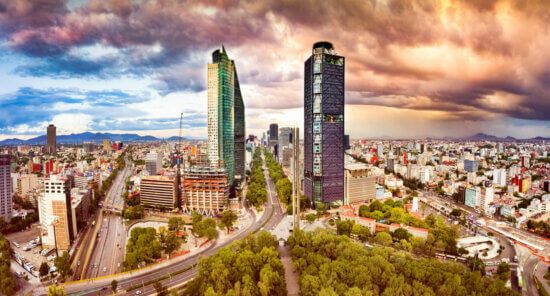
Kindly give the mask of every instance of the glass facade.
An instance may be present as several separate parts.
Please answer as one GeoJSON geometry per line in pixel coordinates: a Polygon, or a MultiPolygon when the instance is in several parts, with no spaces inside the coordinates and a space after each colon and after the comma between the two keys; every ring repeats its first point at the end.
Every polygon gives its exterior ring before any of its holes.
{"type": "Polygon", "coordinates": [[[234,77],[234,162],[235,170],[234,175],[239,176],[241,180],[245,178],[245,115],[244,104],[241,92],[235,64],[233,61],[234,77]]]}
{"type": "Polygon", "coordinates": [[[228,182],[232,187],[235,175],[244,176],[244,137],[245,133],[244,120],[244,107],[235,65],[233,61],[228,58],[225,48],[221,50],[215,50],[212,55],[213,62],[208,65],[208,138],[208,151],[211,164],[215,166],[224,167],[227,173],[228,182]]]}
{"type": "Polygon", "coordinates": [[[320,203],[330,203],[343,200],[344,192],[344,65],[344,57],[335,55],[333,45],[328,42],[317,42],[313,48],[313,54],[305,63],[304,98],[304,126],[305,130],[304,153],[304,193],[312,202],[313,206],[320,203]]]}

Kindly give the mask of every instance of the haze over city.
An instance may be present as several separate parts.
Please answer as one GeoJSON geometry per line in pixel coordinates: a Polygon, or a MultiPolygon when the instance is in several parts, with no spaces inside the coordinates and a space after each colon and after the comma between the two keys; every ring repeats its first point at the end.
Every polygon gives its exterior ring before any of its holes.
{"type": "Polygon", "coordinates": [[[345,75],[346,131],[352,138],[389,136],[399,138],[466,136],[481,132],[492,135],[525,138],[550,135],[550,71],[549,1],[340,1],[337,6],[328,1],[231,1],[209,2],[187,1],[53,1],[0,1],[0,139],[15,138],[25,139],[43,134],[48,123],[56,124],[59,134],[85,132],[127,132],[164,137],[177,136],[180,112],[184,113],[184,135],[206,139],[206,65],[212,51],[223,44],[238,67],[246,114],[247,133],[260,134],[270,122],[283,121],[302,127],[304,61],[317,40],[331,40],[338,53],[346,57],[347,66],[345,75]]]}

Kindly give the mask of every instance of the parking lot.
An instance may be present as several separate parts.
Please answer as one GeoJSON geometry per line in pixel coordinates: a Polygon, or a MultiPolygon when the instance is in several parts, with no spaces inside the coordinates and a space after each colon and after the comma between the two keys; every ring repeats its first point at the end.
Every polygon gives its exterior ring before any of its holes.
{"type": "MultiPolygon", "coordinates": [[[[53,256],[50,256],[50,261],[46,258],[54,252],[52,251],[45,256],[41,255],[43,248],[39,245],[29,248],[31,246],[29,242],[34,241],[39,237],[39,229],[37,223],[28,230],[10,234],[9,233],[6,237],[11,243],[13,251],[17,254],[22,258],[26,259],[28,267],[29,266],[35,267],[32,269],[33,273],[32,274],[27,271],[29,278],[38,276],[38,271],[40,266],[43,262],[47,262],[50,267],[53,266],[53,256]]],[[[18,267],[21,267],[20,263],[15,260],[18,267]]],[[[15,270],[19,271],[23,271],[25,269],[21,268],[15,270]]]]}

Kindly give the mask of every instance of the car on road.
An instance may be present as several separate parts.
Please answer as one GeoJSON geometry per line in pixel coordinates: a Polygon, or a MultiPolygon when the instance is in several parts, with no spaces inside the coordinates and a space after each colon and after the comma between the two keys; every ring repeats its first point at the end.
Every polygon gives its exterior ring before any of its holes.
{"type": "Polygon", "coordinates": [[[136,293],[136,295],[138,295],[142,294],[142,291],[141,290],[137,290],[136,293]]]}
{"type": "Polygon", "coordinates": [[[106,272],[107,270],[105,266],[103,269],[103,272],[106,272]]]}

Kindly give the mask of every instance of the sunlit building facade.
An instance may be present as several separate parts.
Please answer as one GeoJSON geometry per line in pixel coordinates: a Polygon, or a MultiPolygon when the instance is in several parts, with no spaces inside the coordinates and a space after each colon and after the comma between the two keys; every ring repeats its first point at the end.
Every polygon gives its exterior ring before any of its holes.
{"type": "Polygon", "coordinates": [[[227,177],[229,184],[233,185],[235,175],[244,176],[244,105],[234,62],[228,58],[225,48],[214,51],[212,55],[212,63],[208,63],[208,156],[211,166],[218,167],[224,167],[227,173],[227,177]]]}

